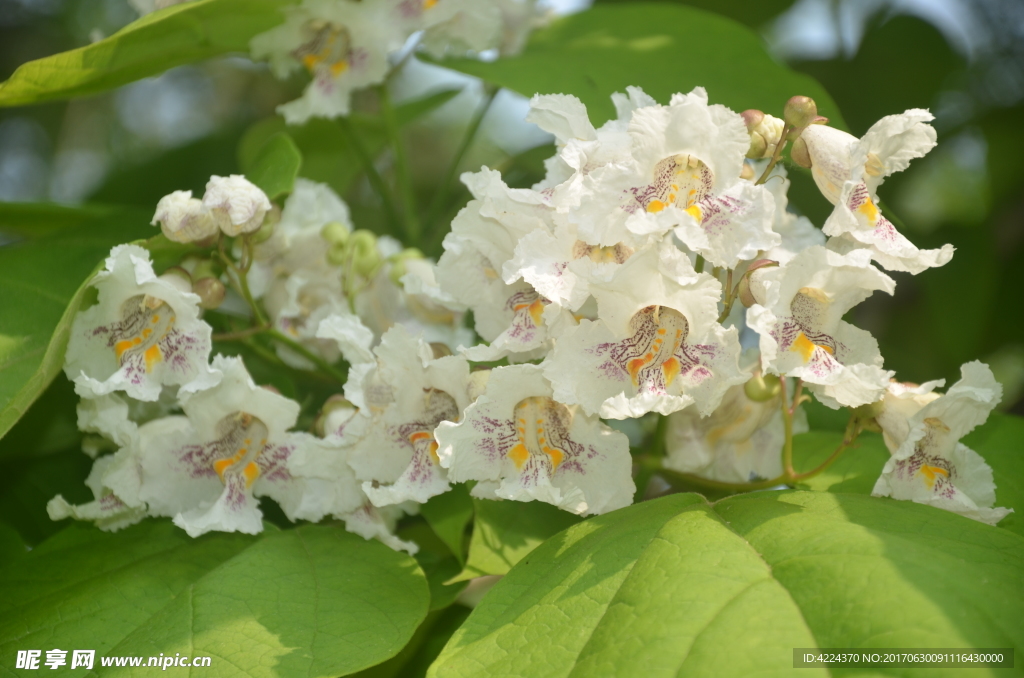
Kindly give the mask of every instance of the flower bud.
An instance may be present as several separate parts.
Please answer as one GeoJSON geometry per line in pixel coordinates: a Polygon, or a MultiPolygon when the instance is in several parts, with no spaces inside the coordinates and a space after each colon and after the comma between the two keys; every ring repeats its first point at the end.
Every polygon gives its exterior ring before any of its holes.
{"type": "Polygon", "coordinates": [[[375,234],[363,228],[352,232],[348,246],[352,254],[353,270],[359,275],[366,278],[371,277],[382,262],[382,258],[377,248],[375,234]]]}
{"type": "Polygon", "coordinates": [[[817,112],[816,103],[809,97],[799,95],[790,98],[787,102],[784,108],[784,119],[787,124],[797,129],[802,129],[813,123],[818,116],[817,112]]]}
{"type": "Polygon", "coordinates": [[[763,136],[757,133],[752,133],[750,137],[751,141],[749,148],[746,154],[746,158],[757,159],[762,158],[766,156],[768,149],[768,145],[763,136]]]}
{"type": "Polygon", "coordinates": [[[743,119],[748,131],[751,132],[764,120],[765,115],[762,111],[755,109],[747,109],[740,114],[743,119]]]}
{"type": "Polygon", "coordinates": [[[262,225],[265,215],[271,208],[271,204],[264,192],[241,175],[231,175],[227,177],[212,176],[206,187],[202,203],[210,212],[223,233],[230,236],[256,232],[262,225]]]}
{"type": "Polygon", "coordinates": [[[751,145],[747,153],[747,157],[753,159],[759,159],[773,156],[776,147],[781,138],[785,123],[780,119],[757,110],[751,109],[741,113],[751,137],[751,145]]]}
{"type": "Polygon", "coordinates": [[[790,151],[790,156],[794,163],[805,168],[810,168],[813,164],[807,146],[806,142],[802,136],[794,141],[790,151]]]}
{"type": "Polygon", "coordinates": [[[204,309],[210,310],[218,308],[223,302],[225,297],[226,291],[225,285],[218,279],[214,277],[204,277],[195,281],[192,286],[192,292],[200,297],[200,301],[199,306],[204,309]]]}
{"type": "Polygon", "coordinates": [[[738,296],[741,303],[748,308],[755,304],[759,303],[752,288],[751,281],[751,277],[756,270],[764,268],[778,266],[778,262],[767,259],[761,259],[753,262],[741,278],[738,284],[738,296]]]}
{"type": "Polygon", "coordinates": [[[349,253],[349,249],[345,243],[335,243],[330,245],[327,252],[327,261],[333,266],[343,266],[347,259],[349,253]]]}
{"type": "Polygon", "coordinates": [[[406,262],[410,260],[423,259],[424,257],[423,253],[417,248],[408,248],[390,258],[391,264],[388,274],[391,281],[397,286],[401,286],[401,280],[408,271],[406,262]]]}
{"type": "Polygon", "coordinates": [[[436,359],[453,355],[453,353],[449,346],[440,342],[431,342],[430,345],[435,360],[436,359]]]}
{"type": "Polygon", "coordinates": [[[263,223],[252,237],[253,244],[260,244],[267,241],[272,235],[277,225],[281,219],[281,208],[274,204],[265,216],[263,223]]]}
{"type": "Polygon", "coordinates": [[[190,292],[192,287],[192,278],[189,272],[184,268],[180,266],[172,266],[162,273],[159,279],[169,282],[183,292],[190,292]]]}
{"type": "Polygon", "coordinates": [[[350,230],[346,225],[339,222],[331,222],[324,225],[320,232],[321,237],[326,241],[332,245],[339,244],[344,245],[348,240],[350,234],[350,230]]]}
{"type": "Polygon", "coordinates": [[[778,376],[770,374],[764,375],[760,374],[756,374],[744,384],[744,394],[751,400],[757,402],[765,402],[778,396],[781,391],[781,382],[778,376]]]}
{"type": "Polygon", "coordinates": [[[338,428],[344,425],[356,412],[357,408],[341,395],[332,395],[325,402],[314,423],[314,432],[322,438],[332,433],[336,433],[338,428]]]}
{"type": "Polygon", "coordinates": [[[200,241],[217,234],[218,227],[216,222],[200,200],[193,198],[191,191],[175,191],[159,200],[151,225],[159,223],[162,233],[171,241],[182,243],[190,243],[200,241]]]}

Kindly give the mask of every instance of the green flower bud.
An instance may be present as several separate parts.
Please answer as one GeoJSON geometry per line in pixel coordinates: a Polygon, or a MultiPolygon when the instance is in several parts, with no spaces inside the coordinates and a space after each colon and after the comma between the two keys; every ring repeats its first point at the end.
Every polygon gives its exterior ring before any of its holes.
{"type": "Polygon", "coordinates": [[[332,245],[337,244],[344,244],[348,241],[350,234],[349,228],[340,222],[331,222],[324,225],[320,232],[322,238],[332,245]]]}
{"type": "Polygon", "coordinates": [[[180,266],[173,266],[164,271],[160,278],[168,281],[185,291],[190,290],[192,285],[192,276],[186,269],[180,266]]]}
{"type": "Polygon", "coordinates": [[[794,142],[790,150],[790,156],[794,163],[805,168],[810,168],[812,165],[812,161],[805,141],[802,137],[798,137],[794,142]]]}
{"type": "Polygon", "coordinates": [[[796,129],[802,129],[813,123],[818,116],[817,112],[816,103],[809,97],[799,95],[790,98],[787,102],[784,108],[784,119],[787,124],[796,129]]]}
{"type": "Polygon", "coordinates": [[[200,301],[199,306],[204,309],[210,310],[218,308],[223,302],[225,297],[226,291],[225,285],[218,279],[214,277],[204,277],[195,281],[192,286],[192,292],[200,297],[200,301]]]}
{"type": "Polygon", "coordinates": [[[326,257],[329,263],[333,266],[343,266],[348,257],[349,249],[345,243],[334,243],[329,246],[326,257]]]}
{"type": "Polygon", "coordinates": [[[348,243],[351,252],[353,271],[364,278],[370,278],[382,262],[382,258],[376,246],[376,237],[371,231],[360,229],[353,232],[348,243]]]}
{"type": "Polygon", "coordinates": [[[741,278],[737,286],[738,290],[738,298],[743,305],[748,308],[759,302],[755,298],[750,286],[750,277],[757,269],[775,266],[779,266],[778,262],[767,259],[761,259],[753,262],[741,278]]]}
{"type": "Polygon", "coordinates": [[[781,385],[779,376],[769,374],[767,375],[756,374],[744,384],[744,392],[749,399],[756,402],[765,402],[778,396],[781,391],[781,385]]]}
{"type": "Polygon", "coordinates": [[[408,248],[390,258],[391,265],[388,273],[390,281],[397,286],[401,286],[401,280],[408,271],[406,261],[425,258],[422,252],[416,248],[408,248]]]}
{"type": "Polygon", "coordinates": [[[746,154],[746,158],[757,159],[765,157],[769,147],[767,142],[761,134],[753,133],[750,136],[751,142],[748,150],[746,154]]]}

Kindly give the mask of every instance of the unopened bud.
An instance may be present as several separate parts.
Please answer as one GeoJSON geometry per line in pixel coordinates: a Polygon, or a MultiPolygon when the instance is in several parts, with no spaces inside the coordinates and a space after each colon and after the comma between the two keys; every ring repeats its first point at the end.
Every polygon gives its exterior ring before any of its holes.
{"type": "Polygon", "coordinates": [[[754,130],[764,119],[765,115],[762,111],[755,109],[747,109],[740,114],[743,119],[748,131],[749,132],[754,130]]]}
{"type": "Polygon", "coordinates": [[[342,243],[333,243],[328,249],[326,257],[329,263],[333,266],[343,266],[348,256],[349,250],[346,244],[342,243]]]}
{"type": "Polygon", "coordinates": [[[781,139],[785,124],[783,120],[756,110],[747,110],[742,115],[751,137],[751,143],[746,156],[752,159],[759,159],[772,156],[778,143],[781,139]]]}
{"type": "Polygon", "coordinates": [[[762,135],[753,132],[750,137],[751,142],[746,155],[747,158],[758,159],[765,157],[768,152],[768,144],[762,135]]]}
{"type": "Polygon", "coordinates": [[[254,244],[260,244],[267,241],[272,235],[277,225],[281,219],[281,208],[275,204],[271,208],[265,216],[262,224],[259,229],[252,235],[251,239],[254,244]]]}
{"type": "Polygon", "coordinates": [[[377,248],[375,234],[363,228],[352,232],[348,246],[352,252],[353,264],[353,269],[357,274],[366,278],[371,277],[382,262],[382,258],[377,248]]]}
{"type": "Polygon", "coordinates": [[[218,224],[199,199],[192,198],[192,191],[175,191],[159,200],[151,225],[159,224],[162,232],[169,240],[181,243],[199,242],[218,234],[218,224]]]}
{"type": "Polygon", "coordinates": [[[424,259],[423,253],[418,248],[408,248],[390,258],[391,264],[388,274],[391,281],[397,286],[401,285],[401,280],[409,270],[405,262],[412,260],[424,259]]]}
{"type": "Polygon", "coordinates": [[[818,116],[816,104],[810,97],[802,96],[798,95],[790,98],[787,102],[784,108],[784,119],[786,123],[796,129],[802,129],[813,123],[818,116]]]}
{"type": "Polygon", "coordinates": [[[244,233],[253,233],[260,229],[266,214],[271,208],[271,203],[264,192],[241,175],[231,175],[227,177],[213,176],[207,184],[202,203],[212,214],[222,232],[229,236],[237,236],[244,233]]]}
{"type": "Polygon", "coordinates": [[[193,259],[182,263],[191,271],[191,282],[206,277],[218,277],[219,270],[211,259],[193,259]]]}
{"type": "Polygon", "coordinates": [[[323,437],[337,432],[357,412],[357,408],[341,395],[332,395],[325,402],[314,423],[314,431],[318,436],[323,437]]]}
{"type": "Polygon", "coordinates": [[[430,345],[435,360],[444,357],[453,355],[453,353],[449,346],[440,342],[431,342],[430,345]]]}
{"type": "Polygon", "coordinates": [[[160,279],[169,282],[182,291],[186,292],[191,291],[192,283],[192,278],[189,272],[184,268],[180,266],[174,266],[167,269],[160,277],[160,279]]]}
{"type": "Polygon", "coordinates": [[[779,376],[768,374],[766,375],[756,374],[744,384],[744,391],[746,396],[751,400],[757,402],[765,402],[778,396],[781,391],[781,384],[779,376]]]}
{"type": "Polygon", "coordinates": [[[324,225],[320,232],[322,238],[332,245],[336,244],[340,244],[344,245],[347,241],[350,234],[350,230],[346,225],[339,222],[331,222],[324,225]]]}
{"type": "Polygon", "coordinates": [[[738,298],[743,305],[748,308],[758,303],[751,285],[751,276],[756,270],[764,268],[778,266],[778,262],[767,259],[761,259],[753,262],[741,278],[738,284],[738,298]]]}
{"type": "Polygon", "coordinates": [[[214,277],[205,277],[196,280],[192,286],[192,292],[200,297],[200,301],[199,306],[204,309],[210,310],[218,308],[223,302],[225,297],[226,291],[225,285],[218,279],[214,277]]]}
{"type": "Polygon", "coordinates": [[[812,160],[806,142],[803,137],[799,137],[794,142],[790,150],[790,156],[794,163],[802,167],[807,168],[812,167],[812,160]]]}

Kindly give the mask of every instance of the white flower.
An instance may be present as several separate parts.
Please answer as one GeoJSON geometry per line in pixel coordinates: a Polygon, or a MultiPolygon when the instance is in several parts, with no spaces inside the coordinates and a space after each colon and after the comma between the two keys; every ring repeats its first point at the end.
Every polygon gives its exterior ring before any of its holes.
{"type": "Polygon", "coordinates": [[[161,9],[179,4],[183,4],[193,0],[129,0],[129,4],[138,11],[140,15],[145,15],[161,9]]]}
{"type": "Polygon", "coordinates": [[[355,387],[346,386],[346,394],[352,402],[362,402],[360,411],[345,426],[343,437],[352,442],[352,454],[349,462],[363,484],[363,490],[375,506],[383,506],[413,500],[421,503],[449,489],[447,474],[438,464],[434,429],[444,420],[456,421],[469,403],[470,374],[468,362],[462,356],[446,356],[435,359],[432,349],[422,338],[414,337],[402,326],[396,326],[384,334],[380,344],[374,351],[376,359],[372,374],[358,369],[354,375],[359,381],[355,387]],[[368,386],[374,390],[372,394],[354,392],[368,386]]]}
{"type": "Polygon", "coordinates": [[[892,294],[895,284],[893,280],[871,265],[868,251],[859,250],[843,256],[821,247],[812,247],[802,251],[784,266],[758,269],[754,274],[751,288],[757,301],[747,312],[747,324],[759,333],[763,368],[766,372],[801,378],[818,398],[829,407],[849,406],[854,407],[877,401],[893,374],[883,369],[877,342],[869,333],[841,320],[846,313],[877,289],[892,294]]]}
{"type": "Polygon", "coordinates": [[[402,14],[426,29],[421,45],[434,57],[443,57],[446,52],[459,54],[470,51],[478,53],[497,48],[501,54],[514,54],[520,51],[530,31],[544,23],[544,15],[537,7],[537,0],[406,0],[399,5],[402,14]]]}
{"type": "Polygon", "coordinates": [[[683,243],[715,265],[734,268],[739,261],[753,259],[759,250],[769,249],[781,241],[771,228],[774,206],[771,192],[739,178],[750,139],[741,116],[720,105],[709,105],[705,90],[699,87],[688,94],[674,94],[669,106],[651,105],[634,110],[627,130],[633,142],[629,157],[590,172],[583,182],[584,199],[570,218],[578,223],[589,221],[603,225],[607,233],[621,233],[620,224],[637,235],[662,234],[672,230],[683,243]]]}
{"type": "Polygon", "coordinates": [[[994,525],[1013,510],[993,507],[996,493],[992,470],[980,455],[957,441],[986,420],[1001,398],[1002,390],[988,366],[976,361],[961,366],[961,379],[941,396],[930,391],[942,382],[931,382],[916,388],[892,383],[881,402],[876,420],[883,429],[886,443],[892,454],[872,492],[873,496],[886,496],[934,506],[994,525]]]}
{"type": "MultiPolygon", "coordinates": [[[[304,346],[330,363],[335,363],[340,355],[335,342],[318,338],[317,332],[321,321],[333,315],[350,315],[348,304],[342,292],[339,273],[335,272],[323,274],[312,270],[308,272],[300,271],[286,278],[277,278],[264,296],[264,303],[271,321],[278,330],[299,342],[304,346]]],[[[311,370],[316,368],[309,360],[285,346],[279,345],[276,350],[279,357],[287,364],[298,369],[311,370]]]]}
{"type": "Polygon", "coordinates": [[[728,387],[747,380],[737,363],[740,351],[736,328],[724,329],[717,321],[721,284],[708,274],[695,272],[688,259],[669,242],[631,257],[607,284],[593,284],[591,290],[598,303],[598,321],[582,320],[579,325],[558,336],[554,350],[544,364],[545,376],[552,381],[556,400],[569,404],[580,404],[587,413],[618,419],[637,417],[651,410],[666,415],[695,403],[703,415],[715,410],[728,387]]]}
{"type": "Polygon", "coordinates": [[[151,222],[152,226],[159,223],[163,234],[171,241],[183,243],[196,242],[217,234],[219,229],[218,223],[204,206],[202,201],[192,197],[191,191],[175,191],[161,198],[157,205],[156,212],[151,222]]]}
{"type": "Polygon", "coordinates": [[[631,476],[631,460],[626,436],[605,426],[595,417],[589,417],[552,399],[552,391],[539,366],[520,365],[492,370],[484,393],[466,411],[462,422],[442,422],[435,433],[439,444],[438,454],[452,481],[477,480],[473,496],[524,501],[539,500],[581,515],[604,513],[630,504],[635,488],[631,476]]]}
{"type": "Polygon", "coordinates": [[[254,247],[254,260],[248,275],[248,283],[255,298],[261,298],[276,278],[289,276],[302,270],[308,278],[312,273],[337,276],[337,270],[330,267],[326,257],[328,244],[321,236],[321,230],[326,224],[333,223],[340,224],[345,231],[352,232],[352,227],[349,210],[344,201],[327,185],[297,178],[292,192],[285,202],[279,221],[275,226],[270,238],[254,247]]]}
{"type": "MultiPolygon", "coordinates": [[[[758,257],[772,260],[784,264],[791,260],[798,253],[810,247],[826,245],[825,234],[805,216],[799,216],[788,210],[788,192],[790,185],[786,170],[782,165],[778,164],[769,179],[764,185],[774,197],[775,211],[771,228],[781,237],[781,243],[765,251],[758,257]]],[[[763,170],[763,163],[755,163],[755,176],[759,176],[763,170]]]]}
{"type": "Polygon", "coordinates": [[[76,392],[82,397],[96,397],[120,390],[139,400],[157,400],[164,384],[178,384],[184,393],[209,388],[217,382],[219,374],[209,368],[208,361],[211,348],[211,328],[199,319],[198,296],[181,290],[175,280],[155,277],[148,251],[133,244],[114,247],[101,270],[90,283],[99,291],[97,304],[78,313],[72,324],[64,368],[68,378],[75,382],[76,392]]]}
{"type": "MultiPolygon", "coordinates": [[[[702,417],[693,407],[669,415],[666,443],[667,455],[663,463],[666,468],[724,482],[740,483],[777,478],[782,474],[782,450],[785,439],[781,395],[762,401],[750,400],[745,391],[745,385],[739,384],[729,389],[718,408],[707,417],[702,417]]],[[[808,431],[805,413],[798,408],[794,417],[794,434],[808,431]]]]}
{"type": "Polygon", "coordinates": [[[895,229],[892,223],[882,216],[878,207],[877,187],[891,174],[906,169],[913,158],[922,157],[935,146],[936,132],[927,122],[934,118],[929,112],[921,109],[911,109],[901,114],[886,116],[873,125],[861,139],[825,125],[811,125],[803,131],[800,138],[805,145],[813,176],[820,190],[836,207],[824,226],[824,233],[838,240],[833,246],[843,253],[851,248],[865,248],[872,252],[872,257],[887,269],[915,273],[947,263],[953,255],[953,246],[946,245],[937,250],[920,250],[895,229]]]}
{"type": "Polygon", "coordinates": [[[414,29],[394,16],[398,0],[384,0],[361,2],[350,0],[304,0],[301,4],[288,7],[286,20],[283,24],[253,38],[250,44],[252,56],[257,59],[267,58],[275,75],[283,79],[296,70],[305,68],[313,78],[301,98],[277,107],[289,124],[302,124],[311,117],[335,118],[349,114],[351,94],[356,89],[383,82],[388,70],[388,54],[398,49],[414,29]]]}
{"type": "Polygon", "coordinates": [[[267,212],[271,207],[271,203],[264,192],[241,175],[231,175],[227,177],[212,176],[207,184],[202,203],[224,234],[234,236],[258,231],[267,212]]]}

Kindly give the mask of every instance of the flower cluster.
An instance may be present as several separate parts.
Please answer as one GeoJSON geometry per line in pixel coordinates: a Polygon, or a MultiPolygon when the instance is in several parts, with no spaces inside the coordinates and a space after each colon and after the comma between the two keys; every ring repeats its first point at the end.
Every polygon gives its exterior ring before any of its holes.
{"type": "Polygon", "coordinates": [[[210,530],[260,531],[257,497],[270,496],[290,519],[342,518],[351,530],[412,550],[390,532],[396,518],[461,482],[473,481],[472,496],[495,500],[542,501],[585,516],[628,506],[635,494],[628,437],[602,421],[667,415],[663,469],[742,488],[793,483],[792,436],[808,428],[800,406],[811,395],[829,408],[852,408],[850,434],[869,427],[882,431],[891,454],[873,493],[927,503],[993,524],[1008,513],[995,503],[991,469],[958,439],[985,420],[1002,394],[989,369],[979,362],[963,366],[963,379],[940,397],[934,381],[919,387],[894,382],[871,335],[842,318],[877,290],[892,295],[896,284],[882,269],[916,272],[948,262],[952,250],[918,251],[882,216],[875,188],[935,143],[927,112],[915,110],[884,118],[860,140],[826,125],[805,97],[791,100],[783,120],[712,104],[701,87],[664,105],[633,88],[613,97],[618,117],[596,128],[579,99],[565,95],[534,96],[529,119],[556,137],[545,180],[530,189],[511,189],[489,168],[461,177],[474,197],[455,219],[437,264],[385,237],[353,229],[346,205],[327,187],[300,179],[280,211],[242,177],[213,178],[202,201],[177,192],[161,201],[156,216],[168,237],[195,243],[197,254],[157,277],[146,250],[134,245],[117,246],[94,281],[99,302],[75,317],[65,368],[82,398],[78,423],[117,451],[98,458],[88,481],[96,501],[75,507],[58,497],[49,504],[52,517],[75,516],[111,529],[151,516],[168,516],[194,536],[210,530]],[[240,357],[211,356],[212,339],[248,344],[291,368],[340,379],[311,426],[317,435],[293,431],[302,409],[297,401],[254,383],[240,357]],[[787,209],[787,175],[776,160],[794,137],[793,158],[810,166],[825,196],[836,204],[823,232],[787,209]],[[228,331],[213,334],[204,312],[228,331]],[[464,311],[472,311],[473,330],[463,326],[464,311]]]}
{"type": "Polygon", "coordinates": [[[286,8],[286,21],[281,25],[252,39],[251,48],[252,58],[269,61],[274,74],[283,79],[296,71],[306,70],[311,79],[301,98],[280,106],[278,110],[290,124],[300,124],[312,117],[335,117],[349,115],[352,91],[383,82],[392,64],[399,54],[411,49],[410,39],[418,36],[418,46],[434,56],[441,56],[448,52],[477,54],[497,50],[502,53],[515,53],[521,49],[529,31],[545,20],[535,0],[303,0],[286,8]]]}

